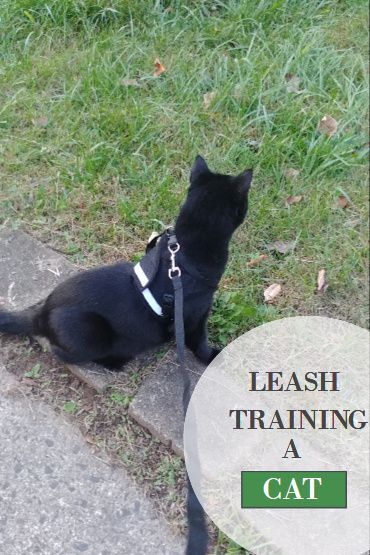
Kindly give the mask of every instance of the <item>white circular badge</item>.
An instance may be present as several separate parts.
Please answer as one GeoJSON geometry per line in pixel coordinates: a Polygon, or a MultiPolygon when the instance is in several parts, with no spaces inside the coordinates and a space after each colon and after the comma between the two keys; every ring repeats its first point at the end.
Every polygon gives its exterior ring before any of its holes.
{"type": "Polygon", "coordinates": [[[251,330],[226,347],[204,372],[193,393],[185,419],[184,436],[185,461],[192,485],[205,511],[218,527],[238,544],[256,555],[361,555],[369,550],[369,334],[367,330],[342,321],[321,317],[296,317],[275,321],[251,330]]]}

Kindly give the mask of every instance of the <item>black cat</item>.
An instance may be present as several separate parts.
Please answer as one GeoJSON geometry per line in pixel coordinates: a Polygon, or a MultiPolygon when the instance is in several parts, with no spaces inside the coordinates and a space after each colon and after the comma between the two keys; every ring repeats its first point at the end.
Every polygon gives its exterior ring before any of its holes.
{"type": "MultiPolygon", "coordinates": [[[[171,265],[169,247],[173,232],[166,231],[157,240],[150,242],[148,254],[136,265],[124,262],[79,273],[58,286],[45,300],[30,308],[16,312],[0,312],[0,332],[43,336],[49,339],[54,352],[64,361],[72,363],[95,361],[109,367],[117,368],[141,352],[159,345],[173,336],[173,289],[169,273],[171,265]]],[[[188,195],[177,219],[174,232],[180,247],[176,254],[176,263],[180,271],[183,288],[185,340],[187,345],[203,363],[209,363],[220,351],[208,345],[206,325],[214,294],[227,263],[229,242],[234,231],[244,221],[248,206],[248,193],[252,178],[252,171],[248,170],[235,177],[216,174],[209,170],[204,159],[198,156],[192,168],[188,195]]],[[[208,535],[203,510],[188,479],[188,530],[187,555],[206,555],[208,535]]]]}
{"type": "MultiPolygon", "coordinates": [[[[0,312],[0,332],[11,334],[36,335],[48,338],[55,354],[65,362],[76,363],[95,361],[108,367],[117,368],[143,351],[159,346],[173,335],[173,321],[171,303],[172,286],[168,274],[170,262],[166,239],[163,235],[154,247],[156,264],[155,276],[147,276],[140,265],[135,267],[130,262],[123,262],[78,273],[61,284],[43,301],[27,309],[16,312],[0,312]]],[[[184,300],[184,319],[186,344],[203,363],[209,363],[219,352],[208,344],[206,325],[214,293],[227,263],[229,242],[234,231],[242,222],[246,215],[248,204],[248,192],[252,178],[252,170],[248,170],[235,177],[213,173],[208,168],[204,159],[198,155],[191,171],[189,192],[176,222],[175,231],[180,247],[176,257],[182,273],[184,300]]]]}

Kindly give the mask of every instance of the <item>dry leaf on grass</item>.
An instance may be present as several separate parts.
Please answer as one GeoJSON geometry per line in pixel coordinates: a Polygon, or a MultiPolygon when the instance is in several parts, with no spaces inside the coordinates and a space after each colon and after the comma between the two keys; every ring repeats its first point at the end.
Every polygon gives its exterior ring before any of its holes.
{"type": "Polygon", "coordinates": [[[328,135],[326,136],[331,137],[336,133],[338,126],[338,122],[332,117],[328,115],[325,115],[320,121],[318,128],[318,131],[323,134],[328,135]]]}
{"type": "Polygon", "coordinates": [[[154,64],[156,69],[155,70],[153,74],[154,77],[158,77],[159,76],[166,71],[166,69],[162,64],[158,58],[156,58],[154,64]]]}
{"type": "Polygon", "coordinates": [[[304,92],[304,90],[299,90],[299,86],[301,79],[297,76],[291,73],[287,73],[285,76],[286,84],[286,88],[288,93],[293,93],[300,94],[304,92]]]}
{"type": "Polygon", "coordinates": [[[247,146],[254,152],[258,152],[258,151],[262,144],[262,140],[254,139],[247,139],[246,142],[247,146]]]}
{"type": "Polygon", "coordinates": [[[264,299],[266,303],[270,303],[274,301],[275,299],[280,293],[283,287],[279,284],[273,283],[275,284],[270,285],[264,292],[264,299]]]}
{"type": "Polygon", "coordinates": [[[300,172],[299,170],[292,168],[287,168],[283,170],[283,174],[286,178],[294,180],[295,179],[299,176],[300,172]]]}
{"type": "Polygon", "coordinates": [[[285,254],[290,251],[294,249],[295,243],[295,241],[282,241],[278,240],[273,242],[266,245],[267,250],[271,252],[277,252],[283,254],[285,254]]]}
{"type": "Polygon", "coordinates": [[[203,102],[205,109],[208,109],[214,98],[215,98],[216,94],[215,92],[208,92],[203,95],[203,102]]]}
{"type": "Polygon", "coordinates": [[[256,266],[260,264],[263,261],[269,258],[268,257],[266,254],[262,254],[257,257],[253,259],[252,259],[248,262],[247,266],[251,268],[256,266]]]}
{"type": "Polygon", "coordinates": [[[147,244],[151,243],[152,240],[160,236],[161,235],[157,232],[153,231],[152,232],[147,242],[147,244]]]}
{"type": "Polygon", "coordinates": [[[349,204],[349,202],[346,196],[342,195],[341,195],[337,198],[335,206],[343,209],[347,207],[349,204]]]}
{"type": "Polygon", "coordinates": [[[96,440],[92,435],[88,434],[87,434],[83,437],[85,437],[86,442],[93,445],[97,445],[97,441],[96,440]]]}
{"type": "Polygon", "coordinates": [[[130,87],[130,86],[138,88],[142,87],[141,83],[136,79],[128,78],[124,78],[120,81],[123,86],[130,87]]]}
{"type": "Polygon", "coordinates": [[[328,284],[326,280],[326,273],[325,269],[320,269],[318,273],[317,284],[317,292],[320,293],[325,293],[328,287],[328,284]]]}
{"type": "Polygon", "coordinates": [[[38,127],[43,128],[47,126],[49,122],[48,118],[45,116],[41,116],[41,117],[33,119],[32,120],[33,125],[36,127],[38,127]]]}
{"type": "Polygon", "coordinates": [[[288,197],[287,198],[285,202],[286,206],[290,206],[291,205],[296,204],[302,201],[303,197],[303,195],[292,195],[288,197]]]}

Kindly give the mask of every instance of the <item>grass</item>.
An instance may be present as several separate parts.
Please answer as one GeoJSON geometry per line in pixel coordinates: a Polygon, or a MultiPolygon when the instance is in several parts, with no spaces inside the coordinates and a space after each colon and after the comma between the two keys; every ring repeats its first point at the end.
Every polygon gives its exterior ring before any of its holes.
{"type": "MultiPolygon", "coordinates": [[[[367,127],[368,115],[367,2],[360,0],[241,0],[219,1],[49,0],[0,0],[0,157],[0,225],[22,227],[70,257],[75,262],[84,266],[125,258],[136,260],[152,230],[172,221],[186,193],[190,165],[198,152],[204,156],[213,170],[235,174],[250,166],[255,170],[248,220],[239,231],[233,242],[229,266],[217,296],[211,322],[212,339],[223,344],[258,324],[289,315],[318,314],[341,318],[365,327],[367,323],[367,205],[367,127]],[[331,138],[318,132],[318,123],[325,114],[338,120],[338,132],[331,138]],[[294,249],[284,255],[268,253],[266,245],[276,240],[294,241],[294,249]],[[280,283],[283,291],[272,306],[263,302],[263,290],[272,283],[280,283]],[[317,272],[325,267],[329,288],[324,295],[315,294],[317,272]],[[289,72],[299,77],[301,94],[287,92],[285,76],[289,72]],[[158,56],[167,70],[158,78],[153,77],[154,61],[158,56]],[[285,201],[289,195],[304,195],[300,203],[286,207],[285,201]],[[266,252],[268,258],[251,269],[247,262],[266,252]],[[341,194],[350,201],[344,210],[335,204],[341,194]],[[204,93],[216,93],[208,109],[204,104],[204,93]],[[300,171],[295,179],[284,177],[289,167],[300,171]]],[[[112,395],[111,404],[124,406],[129,400],[112,395]]]]}
{"type": "Polygon", "coordinates": [[[366,322],[366,169],[367,121],[366,2],[299,1],[209,2],[169,2],[69,1],[2,0],[1,92],[2,221],[9,225],[22,225],[81,264],[95,264],[123,257],[135,259],[153,228],[172,221],[186,192],[190,164],[197,153],[202,153],[216,171],[233,173],[251,165],[255,171],[249,218],[234,240],[230,264],[216,301],[217,311],[211,322],[213,338],[223,344],[253,326],[287,314],[318,313],[341,317],[364,326],[366,322]],[[247,261],[264,251],[266,244],[277,239],[296,241],[295,250],[282,258],[271,256],[258,267],[248,269],[247,261]],[[327,113],[339,121],[338,133],[331,139],[317,132],[318,121],[327,113]],[[263,289],[275,281],[283,284],[283,293],[272,308],[263,304],[263,289]],[[324,298],[314,295],[318,269],[326,268],[330,288],[324,298]],[[299,75],[301,94],[287,93],[285,74],[299,75]],[[153,78],[154,60],[159,56],[167,71],[159,78],[153,78]],[[304,194],[302,203],[286,208],[284,202],[290,194],[304,194]],[[347,209],[333,208],[340,193],[351,201],[347,209]],[[287,167],[300,171],[295,180],[283,177],[287,167]],[[216,93],[210,107],[204,107],[203,94],[216,93]],[[125,84],[125,79],[135,79],[139,87],[125,84]]]}

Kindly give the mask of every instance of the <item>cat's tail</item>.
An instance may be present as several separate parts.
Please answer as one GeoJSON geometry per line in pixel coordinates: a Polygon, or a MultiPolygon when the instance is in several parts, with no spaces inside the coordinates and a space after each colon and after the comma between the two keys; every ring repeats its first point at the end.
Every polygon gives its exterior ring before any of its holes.
{"type": "Polygon", "coordinates": [[[12,312],[0,311],[0,332],[8,334],[25,335],[36,335],[39,333],[38,318],[43,304],[42,302],[22,310],[12,312]]]}

